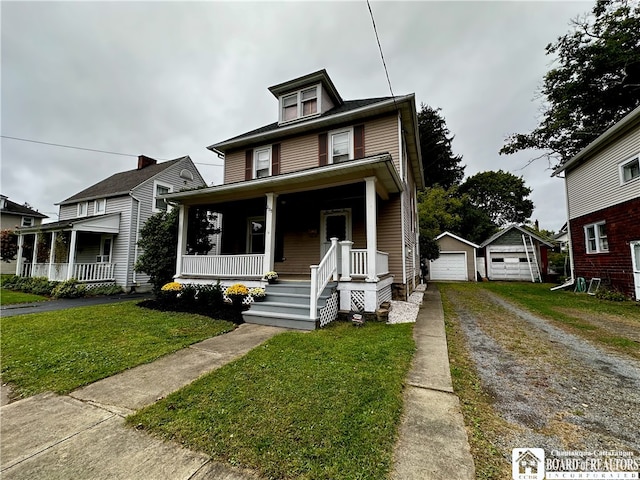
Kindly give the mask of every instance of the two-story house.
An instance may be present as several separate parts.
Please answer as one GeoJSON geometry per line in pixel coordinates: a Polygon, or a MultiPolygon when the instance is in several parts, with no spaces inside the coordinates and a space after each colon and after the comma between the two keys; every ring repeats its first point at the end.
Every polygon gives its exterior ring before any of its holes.
{"type": "Polygon", "coordinates": [[[141,155],[136,169],[117,173],[89,187],[59,203],[59,221],[38,226],[23,227],[18,230],[20,251],[16,274],[24,276],[43,276],[56,281],[71,279],[93,284],[115,283],[127,291],[134,289],[141,291],[149,289],[148,276],[135,271],[134,266],[141,252],[137,245],[140,230],[149,217],[155,213],[167,210],[168,204],[161,196],[171,192],[207,186],[189,156],[159,163],[154,159],[141,155]],[[22,259],[22,248],[27,244],[32,246],[32,259],[22,259]]]}
{"type": "Polygon", "coordinates": [[[554,176],[564,172],[568,214],[569,247],[573,278],[581,277],[586,279],[599,278],[605,283],[631,297],[640,300],[640,106],[619,121],[575,156],[555,170],[554,176]]]}
{"type": "Polygon", "coordinates": [[[204,283],[221,281],[222,285],[240,281],[250,286],[264,285],[264,272],[275,271],[288,283],[267,287],[267,302],[254,303],[244,319],[249,322],[312,329],[334,319],[338,310],[373,312],[386,300],[407,298],[419,279],[418,225],[416,193],[424,184],[414,95],[348,100],[342,99],[325,69],[268,88],[274,97],[275,122],[209,146],[210,150],[225,154],[224,184],[196,191],[170,194],[165,197],[180,204],[180,233],[176,280],[183,283],[204,283]],[[186,218],[192,208],[222,213],[221,255],[187,255],[185,247],[188,234],[186,218]]]}
{"type": "MultiPolygon", "coordinates": [[[[21,205],[8,199],[8,197],[0,194],[0,229],[14,231],[18,228],[23,227],[28,227],[40,225],[43,219],[49,217],[25,205],[21,205]]],[[[16,270],[16,260],[2,261],[1,274],[13,274],[16,270]]]]}

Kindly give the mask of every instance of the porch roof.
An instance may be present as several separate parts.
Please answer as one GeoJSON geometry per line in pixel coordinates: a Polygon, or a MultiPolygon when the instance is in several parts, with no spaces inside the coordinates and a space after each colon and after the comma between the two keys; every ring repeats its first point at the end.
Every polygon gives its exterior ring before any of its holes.
{"type": "Polygon", "coordinates": [[[402,183],[394,165],[390,154],[385,152],[380,154],[342,163],[334,164],[273,176],[227,184],[189,191],[171,193],[161,196],[169,200],[190,205],[248,199],[258,197],[270,192],[281,194],[315,190],[335,186],[362,182],[365,177],[373,176],[377,178],[376,190],[379,196],[384,199],[388,198],[388,193],[397,193],[403,190],[402,183]]]}
{"type": "Polygon", "coordinates": [[[116,234],[119,232],[120,220],[120,213],[113,213],[115,214],[99,215],[71,219],[44,224],[32,227],[24,227],[17,229],[18,233],[26,234],[47,232],[60,231],[80,231],[98,233],[107,233],[116,234]]]}

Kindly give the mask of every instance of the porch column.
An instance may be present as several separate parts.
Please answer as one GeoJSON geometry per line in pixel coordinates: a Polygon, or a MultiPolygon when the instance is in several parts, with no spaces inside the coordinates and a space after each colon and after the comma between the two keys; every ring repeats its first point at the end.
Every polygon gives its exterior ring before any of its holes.
{"type": "Polygon", "coordinates": [[[37,262],[39,234],[37,232],[35,233],[34,234],[34,242],[32,260],[32,270],[37,262]]]}
{"type": "Polygon", "coordinates": [[[71,234],[70,243],[68,257],[68,263],[67,274],[66,276],[67,280],[73,278],[74,269],[75,263],[76,250],[77,238],[77,231],[72,229],[71,234]]]}
{"type": "Polygon", "coordinates": [[[182,272],[182,256],[186,253],[188,220],[188,215],[189,207],[183,204],[180,204],[179,209],[178,234],[176,268],[175,278],[181,276],[182,272]]]}
{"type": "Polygon", "coordinates": [[[377,282],[379,279],[376,274],[377,246],[377,226],[376,183],[376,177],[365,177],[366,187],[366,223],[367,245],[367,282],[377,282]]]}
{"type": "Polygon", "coordinates": [[[24,236],[21,232],[20,234],[19,232],[17,241],[18,247],[17,257],[16,260],[16,273],[17,277],[22,275],[23,260],[23,250],[24,236]]]}
{"type": "Polygon", "coordinates": [[[276,203],[277,196],[274,192],[266,193],[265,231],[265,247],[263,265],[263,270],[265,273],[274,270],[275,244],[276,209],[277,201],[276,203]]]}
{"type": "Polygon", "coordinates": [[[51,243],[49,259],[48,277],[50,281],[53,277],[53,265],[55,261],[55,248],[57,232],[53,231],[51,233],[51,243]]]}
{"type": "Polygon", "coordinates": [[[351,274],[351,261],[350,263],[351,255],[351,249],[353,242],[351,241],[346,240],[340,241],[341,249],[341,274],[340,281],[351,281],[350,272],[351,274]]]}

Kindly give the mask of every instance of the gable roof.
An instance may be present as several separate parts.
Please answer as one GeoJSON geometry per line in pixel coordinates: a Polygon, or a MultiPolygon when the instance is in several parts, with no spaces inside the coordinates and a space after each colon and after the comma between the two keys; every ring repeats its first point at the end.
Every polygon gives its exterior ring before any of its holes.
{"type": "Polygon", "coordinates": [[[141,169],[135,169],[117,173],[99,182],[60,202],[59,205],[63,205],[85,200],[89,200],[123,195],[127,195],[131,190],[145,181],[160,173],[170,167],[185,159],[190,159],[190,157],[186,156],[172,160],[147,166],[141,169]]]}
{"type": "Polygon", "coordinates": [[[436,241],[439,240],[445,236],[449,236],[450,237],[466,244],[474,248],[480,248],[479,246],[454,234],[447,231],[446,231],[438,235],[435,239],[436,241]]]}
{"type": "Polygon", "coordinates": [[[5,214],[11,214],[24,216],[28,216],[40,218],[48,218],[48,216],[41,213],[29,207],[23,206],[25,205],[20,205],[10,200],[6,196],[2,196],[4,199],[4,207],[0,209],[0,213],[5,214]]]}
{"type": "Polygon", "coordinates": [[[587,161],[590,156],[602,149],[638,125],[640,125],[640,105],[628,114],[588,145],[577,154],[566,162],[555,169],[552,175],[553,177],[566,170],[570,170],[587,161]]]}
{"type": "Polygon", "coordinates": [[[523,226],[511,225],[506,227],[490,237],[490,238],[484,241],[480,246],[481,249],[493,242],[500,237],[508,232],[513,229],[517,229],[523,234],[530,236],[549,247],[555,246],[547,239],[531,231],[523,226]]]}

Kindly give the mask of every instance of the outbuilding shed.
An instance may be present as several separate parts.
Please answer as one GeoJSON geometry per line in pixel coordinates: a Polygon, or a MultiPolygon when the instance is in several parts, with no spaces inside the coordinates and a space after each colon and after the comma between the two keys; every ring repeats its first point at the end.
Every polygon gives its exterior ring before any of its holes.
{"type": "Polygon", "coordinates": [[[476,252],[479,246],[469,241],[455,235],[449,232],[444,232],[435,238],[440,248],[440,258],[430,261],[429,276],[430,280],[455,281],[477,281],[477,274],[476,252]]]}

